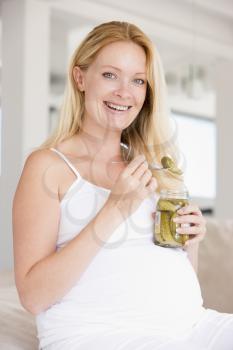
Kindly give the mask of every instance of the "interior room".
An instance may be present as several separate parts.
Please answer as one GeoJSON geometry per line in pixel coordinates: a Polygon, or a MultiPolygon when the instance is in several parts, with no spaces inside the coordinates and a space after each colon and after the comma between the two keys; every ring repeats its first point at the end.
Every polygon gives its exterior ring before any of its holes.
{"type": "Polygon", "coordinates": [[[200,282],[205,306],[222,312],[233,313],[233,280],[232,276],[233,264],[232,252],[233,246],[233,217],[232,208],[233,188],[232,184],[233,172],[231,157],[233,146],[233,109],[232,92],[233,70],[233,2],[229,0],[148,0],[142,2],[137,0],[1,0],[0,12],[0,149],[0,305],[0,349],[37,349],[37,343],[34,319],[20,304],[14,281],[14,272],[12,226],[12,201],[25,160],[29,154],[45,140],[57,124],[65,86],[68,63],[74,50],[90,30],[98,24],[112,20],[128,21],[140,26],[150,37],[161,55],[166,79],[170,116],[174,125],[174,133],[181,151],[180,165],[184,171],[185,182],[192,201],[198,204],[207,222],[207,234],[199,249],[198,277],[200,282]]]}

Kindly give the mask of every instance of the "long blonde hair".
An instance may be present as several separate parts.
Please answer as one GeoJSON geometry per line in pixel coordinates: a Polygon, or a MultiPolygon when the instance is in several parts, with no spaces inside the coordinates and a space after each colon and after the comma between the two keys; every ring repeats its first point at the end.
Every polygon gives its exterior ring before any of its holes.
{"type": "MultiPolygon", "coordinates": [[[[77,48],[72,57],[69,67],[68,78],[62,106],[60,112],[60,118],[57,126],[52,134],[38,149],[44,149],[53,147],[76,134],[82,129],[82,123],[84,115],[84,93],[78,89],[73,76],[73,70],[75,66],[79,66],[83,70],[87,70],[94,60],[101,49],[107,45],[119,41],[130,41],[142,47],[146,55],[147,79],[147,86],[146,97],[143,106],[135,120],[128,127],[122,131],[121,137],[121,141],[130,147],[131,152],[128,159],[131,160],[137,153],[144,153],[149,163],[154,162],[159,164],[163,155],[170,155],[176,162],[179,158],[179,154],[176,142],[176,134],[172,129],[171,120],[166,100],[166,87],[163,69],[159,54],[155,47],[147,35],[143,32],[135,25],[127,22],[111,21],[97,26],[90,32],[77,48]]],[[[159,185],[159,189],[164,188],[173,188],[181,184],[183,180],[181,176],[176,176],[172,175],[167,172],[153,171],[153,175],[157,178],[159,185]]],[[[125,150],[122,148],[122,156],[125,157],[125,150]]]]}

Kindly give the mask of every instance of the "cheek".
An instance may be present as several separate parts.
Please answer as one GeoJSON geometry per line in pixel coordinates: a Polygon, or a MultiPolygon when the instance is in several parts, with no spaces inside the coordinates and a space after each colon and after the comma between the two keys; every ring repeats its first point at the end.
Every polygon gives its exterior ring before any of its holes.
{"type": "Polygon", "coordinates": [[[88,105],[92,105],[96,103],[99,99],[101,95],[102,91],[101,86],[98,84],[93,80],[94,81],[86,86],[85,95],[85,102],[86,106],[88,105]]]}
{"type": "MultiPolygon", "coordinates": [[[[86,91],[86,101],[88,101],[90,102],[103,100],[104,96],[108,96],[111,91],[111,90],[107,85],[102,82],[98,80],[98,81],[93,80],[90,84],[88,84],[86,91]]],[[[111,89],[114,91],[114,88],[111,89]]]]}
{"type": "Polygon", "coordinates": [[[142,91],[138,92],[136,98],[137,103],[138,107],[142,108],[140,107],[142,107],[146,97],[146,89],[143,90],[142,88],[142,91]]]}

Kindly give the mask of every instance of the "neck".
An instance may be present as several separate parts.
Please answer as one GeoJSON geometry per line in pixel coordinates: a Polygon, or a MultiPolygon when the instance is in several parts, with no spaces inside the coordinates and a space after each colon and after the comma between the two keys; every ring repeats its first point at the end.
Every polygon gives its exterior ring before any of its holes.
{"type": "Polygon", "coordinates": [[[101,134],[96,134],[89,131],[88,132],[83,129],[78,135],[79,141],[80,139],[86,151],[92,160],[104,162],[115,161],[122,161],[121,150],[121,134],[119,131],[117,132],[106,131],[100,135],[101,134]]]}

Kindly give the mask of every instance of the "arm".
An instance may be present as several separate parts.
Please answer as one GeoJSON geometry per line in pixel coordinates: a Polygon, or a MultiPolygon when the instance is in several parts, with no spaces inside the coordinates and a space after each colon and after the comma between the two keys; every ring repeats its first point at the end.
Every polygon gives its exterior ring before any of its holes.
{"type": "Polygon", "coordinates": [[[51,167],[54,162],[54,157],[52,160],[51,152],[42,150],[32,153],[27,160],[15,194],[13,205],[13,231],[15,274],[16,284],[21,302],[25,309],[34,314],[39,313],[47,308],[64,296],[75,284],[101,248],[100,244],[93,239],[93,229],[102,241],[106,241],[116,228],[121,222],[122,218],[110,204],[106,204],[99,212],[93,220],[71,241],[62,249],[58,252],[55,251],[60,217],[60,203],[58,197],[58,185],[55,181],[58,172],[56,166],[51,167]]]}

